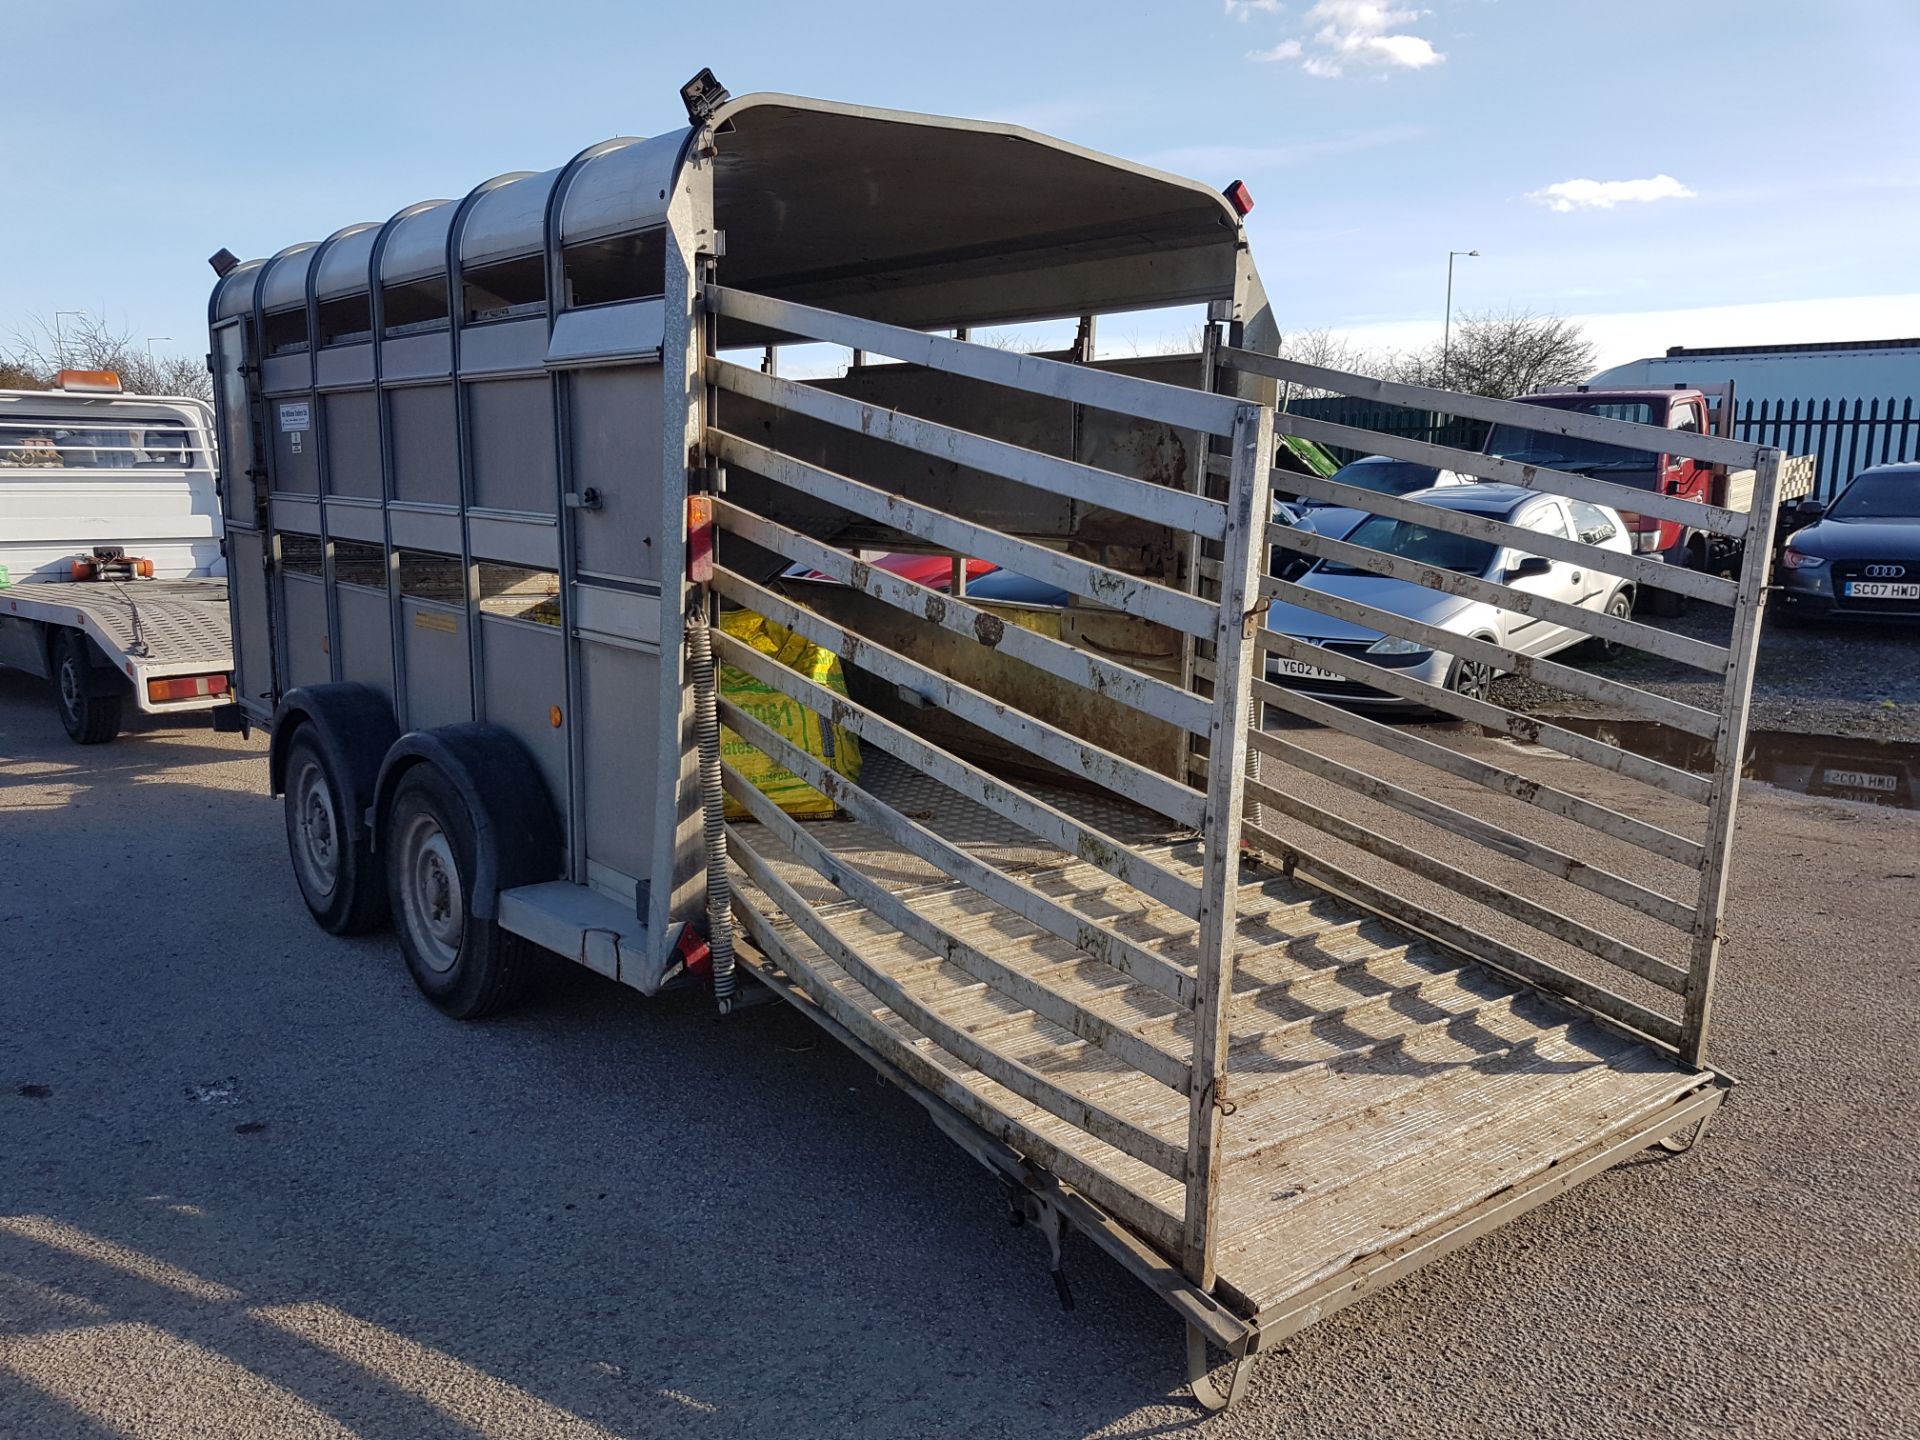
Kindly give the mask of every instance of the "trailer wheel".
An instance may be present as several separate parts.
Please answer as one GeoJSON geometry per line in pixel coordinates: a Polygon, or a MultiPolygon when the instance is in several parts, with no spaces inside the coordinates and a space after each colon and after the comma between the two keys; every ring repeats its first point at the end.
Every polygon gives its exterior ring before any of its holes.
{"type": "Polygon", "coordinates": [[[285,764],[284,815],[290,859],[303,899],[316,922],[331,934],[361,933],[378,927],[386,918],[385,878],[372,852],[367,829],[355,820],[347,793],[312,725],[301,725],[288,743],[285,764]]]}
{"type": "Polygon", "coordinates": [[[66,631],[56,649],[55,681],[58,707],[63,726],[72,740],[83,745],[102,744],[116,737],[122,725],[123,697],[117,690],[105,693],[94,677],[88,637],[78,631],[66,631]]]}
{"type": "Polygon", "coordinates": [[[473,882],[478,870],[475,825],[456,787],[429,762],[409,767],[397,783],[384,829],[388,886],[393,917],[407,965],[419,989],[439,1009],[456,1019],[477,1019],[509,1007],[524,995],[540,964],[535,947],[473,911],[473,882]]]}

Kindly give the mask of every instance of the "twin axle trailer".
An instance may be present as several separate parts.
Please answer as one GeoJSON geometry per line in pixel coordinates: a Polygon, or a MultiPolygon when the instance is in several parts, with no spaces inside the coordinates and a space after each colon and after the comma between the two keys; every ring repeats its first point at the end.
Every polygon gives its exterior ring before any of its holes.
{"type": "MultiPolygon", "coordinates": [[[[445,1011],[475,1017],[510,1003],[548,950],[647,994],[698,980],[726,1011],[749,976],[897,1082],[1005,1184],[1014,1215],[1041,1228],[1058,1276],[1064,1234],[1078,1231],[1150,1285],[1185,1321],[1194,1393],[1211,1408],[1240,1393],[1214,1372],[1633,1154],[1707,1120],[1729,1088],[1704,1058],[1763,574],[1670,576],[1646,558],[1290,473],[1284,486],[1647,585],[1675,585],[1731,614],[1730,644],[1689,639],[1544,594],[1271,524],[1277,383],[1378,385],[1283,359],[1241,222],[1248,200],[1017,129],[765,94],[734,100],[696,81],[683,130],[598,144],[554,171],[513,174],[224,272],[210,303],[239,706],[272,732],[271,771],[305,901],[330,931],[392,923],[417,983],[445,1011]],[[1278,547],[1549,618],[1720,676],[1724,703],[1713,712],[1272,578],[1278,547]],[[1395,672],[1396,655],[1434,645],[1713,740],[1716,768],[1704,776],[1395,672]],[[1269,682],[1270,659],[1305,653],[1320,665],[1525,743],[1493,761],[1446,736],[1378,723],[1269,682]],[[985,560],[1070,596],[1043,627],[870,563],[882,550],[985,560]],[[1204,337],[1194,354],[1096,359],[1097,316],[1190,306],[1204,337]],[[857,781],[731,697],[724,666],[858,739],[857,781]],[[1404,645],[1351,654],[1290,639],[1262,623],[1276,597],[1378,628],[1404,645]],[[747,609],[840,659],[844,693],[736,639],[721,617],[747,609]],[[837,819],[796,821],[732,762],[753,751],[831,799],[837,819]],[[1041,356],[971,342],[988,326],[1081,317],[1074,348],[1041,356]],[[781,365],[827,345],[849,363],[828,377],[788,378],[781,365]]],[[[1757,474],[1751,511],[1726,510],[1464,452],[1448,466],[1600,505],[1629,504],[1737,536],[1772,523],[1780,452],[1691,434],[1661,442],[1757,474]]],[[[1638,426],[1397,386],[1396,402],[1634,444],[1638,426]]]]}

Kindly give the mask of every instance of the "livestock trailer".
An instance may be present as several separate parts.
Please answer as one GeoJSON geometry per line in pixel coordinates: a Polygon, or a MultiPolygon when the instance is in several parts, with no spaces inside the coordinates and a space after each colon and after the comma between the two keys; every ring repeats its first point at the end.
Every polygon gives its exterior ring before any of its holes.
{"type": "MultiPolygon", "coordinates": [[[[1065,1233],[1079,1231],[1151,1285],[1184,1320],[1195,1395],[1221,1405],[1211,1354],[1242,1357],[1625,1157],[1707,1119],[1727,1090],[1703,1055],[1762,577],[1687,576],[1689,593],[1734,615],[1729,645],[1657,631],[1558,588],[1588,565],[1638,583],[1671,583],[1646,559],[1291,473],[1286,486],[1549,557],[1509,584],[1270,524],[1277,379],[1335,388],[1377,383],[1282,361],[1241,220],[1251,200],[1016,128],[766,94],[729,99],[704,77],[684,91],[689,123],[656,138],[606,140],[545,173],[516,172],[243,265],[223,255],[210,309],[241,707],[267,727],[296,879],[316,920],[336,932],[393,922],[414,979],[448,1013],[475,1017],[514,999],[542,948],[643,992],[707,986],[727,1011],[743,970],[895,1081],[1005,1183],[1013,1214],[1042,1229],[1058,1279],[1065,1233]],[[1301,648],[1260,623],[1270,597],[1317,607],[1712,738],[1714,770],[1696,775],[1449,689],[1420,687],[1433,706],[1529,743],[1498,763],[1268,684],[1264,657],[1301,648]],[[1537,613],[1720,676],[1725,704],[1712,713],[1476,638],[1456,638],[1268,576],[1275,545],[1537,613]],[[857,737],[866,761],[856,781],[730,697],[723,666],[857,737]],[[1204,332],[1196,354],[1101,360],[1089,342],[1098,316],[1188,306],[1204,332]],[[965,598],[965,559],[983,559],[1069,594],[1056,625],[1023,627],[965,598]],[[846,666],[845,694],[739,641],[722,619],[738,608],[785,627],[846,666]],[[802,824],[751,782],[746,749],[814,786],[841,818],[802,824]],[[969,340],[988,326],[1081,318],[1072,350],[1028,354],[969,340]],[[1384,779],[1261,723],[1276,706],[1381,759],[1384,779]],[[868,563],[876,550],[951,556],[956,584],[943,590],[868,563]],[[1493,824],[1422,790],[1429,771],[1517,811],[1493,824]],[[781,375],[797,344],[838,347],[835,374],[781,375]],[[1628,805],[1564,772],[1590,767],[1653,798],[1628,805]],[[1578,917],[1537,898],[1535,880],[1567,888],[1578,917]],[[1446,912],[1448,894],[1496,916],[1486,927],[1446,912]]],[[[1400,387],[1391,400],[1627,441],[1636,426],[1400,387]]],[[[1450,451],[1448,465],[1606,506],[1628,494],[1603,480],[1450,451]]],[[[1772,506],[1779,452],[1687,435],[1700,458],[1757,469],[1756,509],[1772,506]]],[[[1408,690],[1394,654],[1315,653],[1354,683],[1408,690]]],[[[1685,516],[1736,535],[1763,517],[1684,502],[1685,516]]]]}

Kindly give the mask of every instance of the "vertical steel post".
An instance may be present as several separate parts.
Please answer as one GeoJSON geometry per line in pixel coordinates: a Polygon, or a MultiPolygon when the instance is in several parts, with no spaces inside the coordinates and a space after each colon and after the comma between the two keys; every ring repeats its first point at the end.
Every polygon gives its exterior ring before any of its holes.
{"type": "Polygon", "coordinates": [[[1773,549],[1783,457],[1778,449],[1763,452],[1756,467],[1754,492],[1737,595],[1714,754],[1714,767],[1704,843],[1705,851],[1688,972],[1680,1047],[1681,1059],[1692,1065],[1704,1064],[1714,981],[1723,936],[1722,927],[1750,700],[1773,549]]]}
{"type": "Polygon", "coordinates": [[[1241,406],[1231,435],[1231,475],[1216,628],[1204,864],[1196,975],[1195,1028],[1186,1170],[1183,1270],[1192,1282],[1207,1289],[1214,1283],[1216,1237],[1213,1222],[1217,1198],[1223,1113],[1230,1103],[1225,1085],[1240,866],[1241,832],[1255,630],[1264,607],[1260,599],[1274,437],[1272,408],[1250,404],[1241,406]]]}

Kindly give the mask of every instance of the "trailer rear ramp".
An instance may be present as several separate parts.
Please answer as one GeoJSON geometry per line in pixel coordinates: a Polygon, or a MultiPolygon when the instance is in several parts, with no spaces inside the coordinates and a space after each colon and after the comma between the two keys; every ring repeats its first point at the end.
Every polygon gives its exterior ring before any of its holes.
{"type": "MultiPolygon", "coordinates": [[[[1078,1228],[1152,1286],[1187,1322],[1189,1380],[1210,1409],[1238,1395],[1211,1382],[1209,1345],[1242,1358],[1636,1152],[1705,1122],[1729,1089],[1703,1056],[1764,571],[1694,579],[1694,597],[1733,611],[1731,645],[1686,640],[1619,614],[1511,588],[1512,566],[1478,577],[1268,524],[1276,415],[1258,403],[924,335],[760,295],[709,287],[711,312],[765,334],[830,342],[898,359],[838,394],[710,357],[708,452],[724,467],[715,600],[756,611],[839,656],[863,683],[842,696],[709,627],[716,657],[858,738],[869,764],[855,783],[709,688],[695,704],[837,803],[851,824],[793,820],[715,754],[707,821],[724,832],[724,861],[709,867],[709,907],[738,923],[743,964],[922,1102],[936,1123],[1004,1178],[1014,1209],[1049,1239],[1058,1278],[1062,1228],[1078,1228]],[[1721,710],[1701,711],[1562,664],[1343,601],[1345,618],[1618,705],[1714,741],[1714,773],[1695,775],[1349,654],[1305,645],[1264,625],[1270,600],[1323,601],[1267,573],[1270,547],[1290,548],[1538,616],[1722,676],[1721,710]],[[1179,680],[1116,651],[1005,625],[987,609],[865,564],[853,544],[979,556],[1175,637],[1179,680]],[[1191,468],[1139,479],[994,434],[994,406],[919,417],[906,400],[933,370],[1075,406],[1074,436],[1113,416],[1178,432],[1191,468]],[[1266,657],[1302,654],[1341,673],[1579,763],[1511,770],[1274,684],[1266,657]],[[1553,845],[1421,793],[1263,728],[1269,706],[1480,785],[1507,804],[1556,816],[1553,845]],[[968,511],[984,475],[1045,491],[1063,504],[1165,530],[1162,544],[1049,543],[982,525],[968,511]],[[1586,764],[1648,789],[1662,805],[1609,809],[1571,774],[1586,764]],[[1178,735],[1177,747],[1093,743],[1109,709],[1139,716],[1141,736],[1178,735]],[[1658,855],[1684,895],[1619,853],[1658,855]],[[776,577],[793,564],[838,583],[782,587],[776,577]],[[719,787],[752,817],[718,827],[719,787]],[[1386,831],[1363,824],[1369,805],[1396,813],[1386,831]],[[1570,850],[1566,823],[1597,840],[1570,850]],[[1415,902],[1437,884],[1455,904],[1415,902]],[[1595,896],[1621,917],[1593,921],[1595,896]]],[[[1422,525],[1637,582],[1657,573],[1640,557],[1411,501],[1387,501],[1422,525]]],[[[1731,536],[1772,522],[1781,453],[1689,434],[1701,458],[1755,469],[1753,511],[1711,516],[1731,536]]],[[[1202,372],[1363,387],[1376,383],[1239,350],[1210,330],[1202,372]]],[[[1680,505],[1588,477],[1529,467],[1527,487],[1599,504],[1680,505]]],[[[1432,393],[1430,406],[1505,419],[1511,404],[1432,393]]],[[[1375,503],[1333,480],[1287,476],[1338,503],[1375,503]]],[[[1593,420],[1598,438],[1628,443],[1633,427],[1593,420]]]]}

